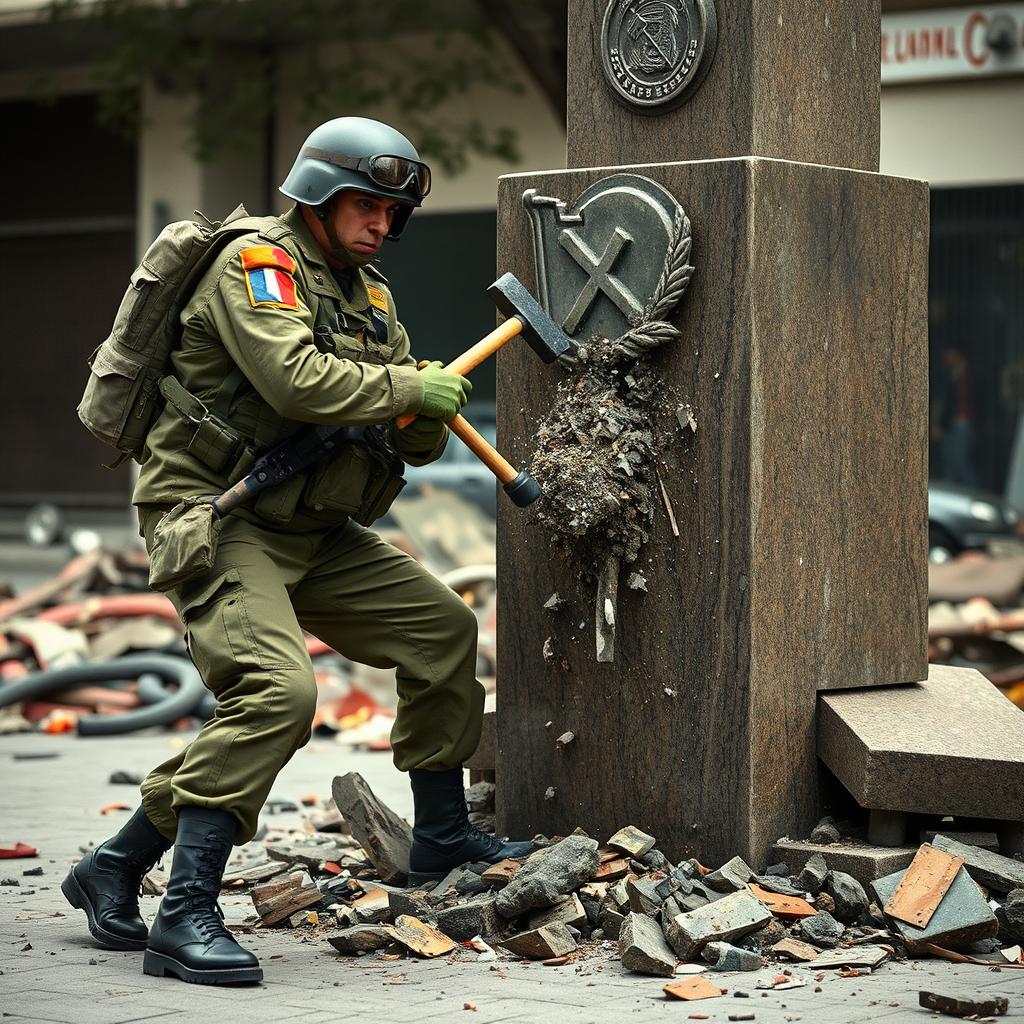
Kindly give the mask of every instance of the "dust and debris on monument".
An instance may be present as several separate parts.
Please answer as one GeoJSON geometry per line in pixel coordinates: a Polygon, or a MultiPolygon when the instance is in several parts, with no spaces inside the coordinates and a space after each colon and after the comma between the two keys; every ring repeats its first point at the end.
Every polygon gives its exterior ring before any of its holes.
{"type": "Polygon", "coordinates": [[[650,523],[662,500],[657,464],[664,458],[665,436],[678,430],[680,425],[665,406],[664,379],[650,359],[658,348],[679,338],[679,330],[665,319],[682,298],[694,268],[690,265],[691,238],[688,218],[680,207],[675,214],[669,248],[654,294],[642,312],[631,316],[631,328],[615,339],[594,335],[577,345],[571,359],[565,361],[566,376],[558,388],[555,404],[537,432],[532,471],[546,495],[536,514],[564,556],[578,565],[594,586],[635,562],[650,535],[650,523]]]}

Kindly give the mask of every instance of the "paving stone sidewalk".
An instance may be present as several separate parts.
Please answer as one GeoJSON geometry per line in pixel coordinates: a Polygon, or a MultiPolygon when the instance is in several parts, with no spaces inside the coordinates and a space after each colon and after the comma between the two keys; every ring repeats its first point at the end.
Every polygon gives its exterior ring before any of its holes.
{"type": "MultiPolygon", "coordinates": [[[[1008,995],[1011,1009],[1004,1021],[1024,1021],[1024,972],[928,961],[885,965],[868,978],[844,979],[831,970],[817,983],[811,971],[798,968],[793,973],[810,981],[806,988],[761,994],[754,987],[754,974],[709,974],[730,992],[719,999],[690,1003],[665,1000],[662,980],[626,974],[614,958],[614,948],[578,964],[550,969],[539,964],[426,961],[340,958],[323,940],[307,941],[288,930],[241,938],[262,960],[266,980],[257,988],[198,987],[141,974],[142,954],[104,951],[92,947],[82,914],[66,905],[58,887],[80,844],[102,840],[117,827],[118,815],[102,817],[98,809],[114,801],[137,804],[136,789],[106,783],[111,770],[143,773],[173,752],[170,734],[92,740],[31,735],[0,738],[0,841],[22,840],[40,848],[36,860],[0,860],[0,878],[16,877],[21,886],[0,887],[0,1020],[109,1024],[144,1021],[274,1022],[295,1020],[308,1024],[362,1017],[367,1021],[409,1022],[463,1020],[468,1024],[688,1020],[691,1014],[706,1014],[711,1022],[726,1022],[731,1015],[754,1013],[757,1024],[852,1024],[871,1020],[896,1024],[937,1018],[917,1006],[919,989],[1008,995]],[[56,759],[16,760],[16,756],[56,752],[56,759]],[[42,877],[22,876],[24,870],[42,866],[42,877]]],[[[351,753],[331,742],[313,741],[286,767],[271,796],[296,800],[308,791],[328,796],[333,775],[353,770],[361,772],[380,797],[405,816],[412,811],[406,778],[394,770],[388,754],[351,753]]],[[[242,895],[221,900],[229,921],[239,921],[252,911],[250,899],[242,895]]],[[[296,825],[300,816],[283,814],[267,818],[269,824],[296,825]]],[[[152,920],[158,899],[143,897],[143,914],[152,920]]]]}

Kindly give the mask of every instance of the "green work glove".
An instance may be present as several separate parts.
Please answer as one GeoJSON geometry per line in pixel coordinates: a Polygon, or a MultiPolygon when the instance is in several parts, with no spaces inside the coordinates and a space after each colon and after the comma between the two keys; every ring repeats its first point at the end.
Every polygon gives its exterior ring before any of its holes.
{"type": "Polygon", "coordinates": [[[432,452],[442,439],[447,428],[442,420],[432,418],[424,416],[420,416],[403,429],[396,429],[393,434],[396,446],[400,451],[411,453],[427,453],[432,452]]]}
{"type": "Polygon", "coordinates": [[[473,386],[466,377],[444,370],[441,361],[434,361],[420,371],[424,395],[419,415],[442,421],[451,420],[466,403],[473,386]]]}

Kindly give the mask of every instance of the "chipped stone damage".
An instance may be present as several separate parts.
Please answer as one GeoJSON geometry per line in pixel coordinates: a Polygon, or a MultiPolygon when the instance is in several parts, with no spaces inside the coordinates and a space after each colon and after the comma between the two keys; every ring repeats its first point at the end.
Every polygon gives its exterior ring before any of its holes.
{"type": "MultiPolygon", "coordinates": [[[[673,229],[673,239],[656,290],[644,311],[621,337],[614,340],[595,336],[578,345],[571,360],[564,361],[570,373],[558,386],[555,402],[537,431],[530,470],[546,494],[535,515],[550,534],[556,552],[578,566],[585,578],[595,587],[598,661],[613,661],[617,588],[620,569],[635,562],[650,536],[656,510],[663,501],[674,525],[674,515],[657,472],[668,429],[658,421],[665,404],[663,376],[652,366],[652,355],[663,345],[680,337],[678,329],[665,320],[680,302],[692,276],[690,224],[680,208],[673,229]]],[[[626,580],[630,589],[647,590],[647,579],[635,571],[626,580]]],[[[696,431],[696,419],[687,405],[682,423],[690,434],[696,431]]],[[[555,596],[544,607],[557,611],[555,596]]]]}

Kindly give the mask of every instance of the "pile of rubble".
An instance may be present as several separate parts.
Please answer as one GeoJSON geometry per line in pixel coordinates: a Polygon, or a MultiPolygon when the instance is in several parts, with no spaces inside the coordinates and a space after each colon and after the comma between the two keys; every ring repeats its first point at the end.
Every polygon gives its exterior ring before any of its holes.
{"type": "Polygon", "coordinates": [[[1024,708],[1024,556],[994,557],[969,551],[953,561],[929,564],[928,662],[974,668],[980,671],[1005,693],[1012,702],[1024,708]]]}
{"type": "MultiPolygon", "coordinates": [[[[526,859],[462,865],[433,887],[413,891],[405,887],[411,831],[406,823],[376,799],[359,775],[352,774],[334,779],[335,806],[315,824],[307,820],[305,834],[270,836],[239,851],[243,862],[225,878],[225,889],[250,888],[255,914],[248,927],[292,926],[301,938],[326,939],[337,952],[356,957],[376,951],[390,960],[401,954],[478,961],[525,959],[556,965],[587,961],[619,960],[628,971],[667,978],[721,971],[757,971],[779,964],[757,983],[774,989],[808,984],[791,965],[814,971],[838,969],[846,976],[864,975],[890,958],[930,956],[1009,967],[1024,967],[1024,863],[938,836],[921,847],[911,867],[871,883],[869,892],[849,874],[829,869],[822,854],[812,855],[797,875],[779,863],[757,875],[739,856],[712,870],[692,859],[673,864],[657,849],[655,838],[627,825],[602,844],[579,830],[563,838],[536,837],[536,850],[526,859]]],[[[720,993],[706,978],[689,977],[665,987],[669,995],[698,999],[720,993]]],[[[477,816],[492,811],[493,784],[480,782],[466,793],[477,816]]]]}
{"type": "MultiPolygon", "coordinates": [[[[98,548],[72,558],[57,575],[19,593],[0,583],[0,734],[24,731],[110,735],[147,727],[192,728],[211,716],[217,705],[193,669],[184,642],[184,629],[169,598],[148,590],[149,559],[141,546],[106,550],[98,548]],[[153,660],[126,662],[126,656],[153,660]]],[[[388,541],[415,557],[473,606],[479,620],[478,677],[492,691],[495,671],[495,624],[494,522],[452,493],[437,491],[395,505],[395,526],[380,531],[388,541]]],[[[311,635],[305,641],[316,673],[319,697],[314,729],[320,735],[332,734],[347,745],[387,751],[396,702],[394,673],[351,662],[311,635]]]]}

